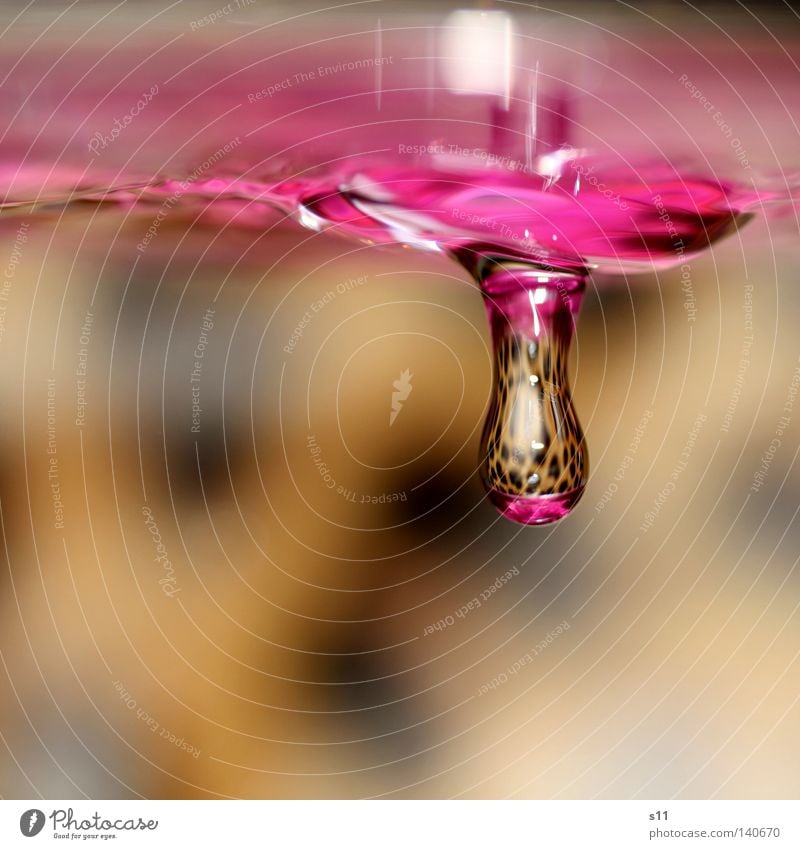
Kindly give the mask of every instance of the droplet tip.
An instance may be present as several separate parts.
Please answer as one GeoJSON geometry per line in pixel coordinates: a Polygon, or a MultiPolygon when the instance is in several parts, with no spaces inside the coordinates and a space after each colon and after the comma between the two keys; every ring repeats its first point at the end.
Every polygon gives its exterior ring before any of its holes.
{"type": "Polygon", "coordinates": [[[535,496],[511,495],[492,488],[488,490],[487,496],[503,517],[516,523],[530,525],[540,525],[553,523],[565,517],[573,508],[582,496],[585,486],[580,486],[562,493],[557,493],[535,496]]]}

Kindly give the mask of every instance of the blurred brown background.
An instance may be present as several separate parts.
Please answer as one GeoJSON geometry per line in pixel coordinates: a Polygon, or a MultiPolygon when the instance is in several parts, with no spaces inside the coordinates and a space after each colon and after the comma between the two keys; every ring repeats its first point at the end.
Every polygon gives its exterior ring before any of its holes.
{"type": "MultiPolygon", "coordinates": [[[[492,370],[480,293],[459,269],[441,257],[354,243],[284,225],[265,236],[255,227],[220,230],[225,214],[169,216],[156,248],[130,260],[153,215],[90,203],[26,217],[3,213],[0,255],[9,285],[0,293],[2,380],[0,635],[0,793],[5,797],[537,797],[796,797],[800,789],[800,637],[797,512],[800,507],[796,221],[790,212],[757,220],[692,263],[692,315],[678,270],[596,282],[587,294],[573,355],[575,399],[589,442],[592,479],[574,514],[555,526],[525,529],[500,519],[485,500],[474,470],[492,370]],[[392,384],[408,368],[414,388],[390,427],[392,384]],[[198,343],[204,345],[199,381],[191,383],[198,343]]],[[[764,71],[763,91],[796,92],[799,21],[788,9],[759,9],[763,29],[725,6],[706,7],[708,54],[730,56],[725,33],[764,71]]],[[[750,97],[757,72],[750,68],[730,84],[744,96],[725,107],[755,160],[798,164],[787,111],[750,97]]],[[[693,30],[687,10],[652,6],[645,15],[608,6],[590,13],[615,36],[674,43],[666,25],[693,30]]],[[[672,93],[699,145],[718,131],[677,89],[672,93]]]]}

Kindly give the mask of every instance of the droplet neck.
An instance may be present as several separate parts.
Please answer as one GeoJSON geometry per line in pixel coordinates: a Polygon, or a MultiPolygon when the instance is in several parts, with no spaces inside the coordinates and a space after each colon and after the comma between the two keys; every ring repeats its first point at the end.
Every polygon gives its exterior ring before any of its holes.
{"type": "Polygon", "coordinates": [[[484,273],[476,276],[483,293],[491,331],[495,363],[493,392],[481,443],[481,474],[489,499],[507,519],[526,524],[546,524],[565,517],[580,498],[585,487],[588,470],[588,456],[583,435],[570,395],[567,367],[569,350],[585,286],[584,275],[559,271],[514,260],[479,266],[484,273]]]}

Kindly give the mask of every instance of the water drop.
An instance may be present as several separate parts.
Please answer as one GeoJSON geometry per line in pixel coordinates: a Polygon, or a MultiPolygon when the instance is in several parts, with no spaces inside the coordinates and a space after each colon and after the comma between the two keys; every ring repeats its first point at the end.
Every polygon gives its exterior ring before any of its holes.
{"type": "Polygon", "coordinates": [[[481,286],[490,325],[494,355],[494,380],[493,393],[481,443],[481,474],[489,499],[507,519],[526,524],[547,524],[566,516],[580,498],[587,480],[588,455],[582,430],[571,400],[567,370],[568,354],[585,286],[584,276],[578,272],[558,272],[527,262],[483,258],[470,264],[459,258],[475,276],[481,286]]]}

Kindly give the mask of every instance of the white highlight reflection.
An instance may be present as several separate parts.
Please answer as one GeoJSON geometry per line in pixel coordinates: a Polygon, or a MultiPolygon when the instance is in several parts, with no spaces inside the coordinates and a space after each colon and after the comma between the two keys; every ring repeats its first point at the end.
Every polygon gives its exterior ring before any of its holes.
{"type": "Polygon", "coordinates": [[[513,25],[511,16],[501,11],[458,10],[446,17],[442,30],[442,66],[445,82],[451,91],[461,94],[492,94],[502,97],[504,108],[509,109],[511,100],[512,50],[513,25]]]}

